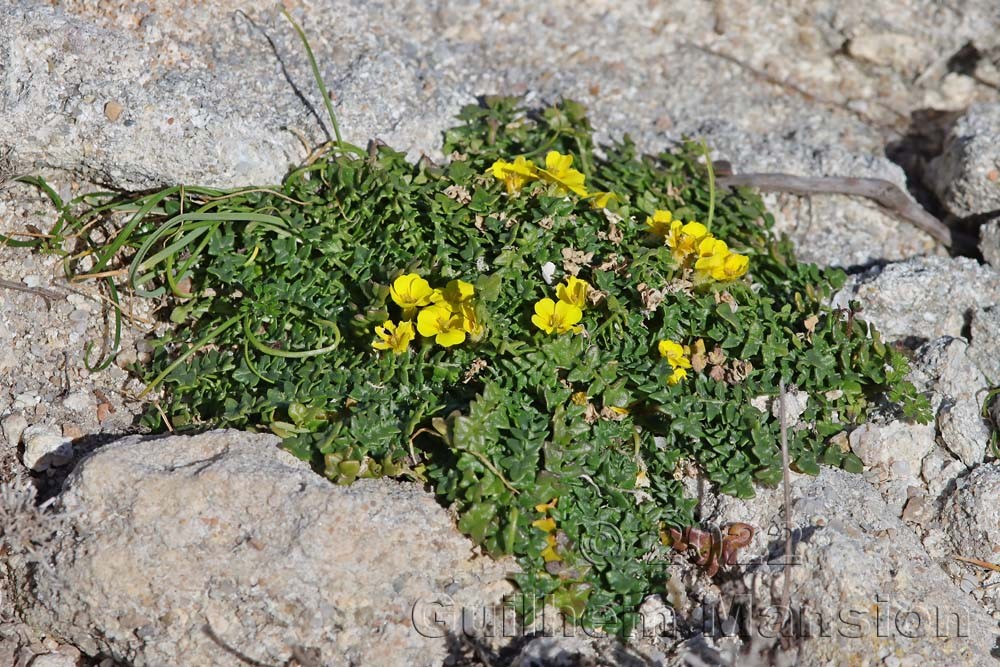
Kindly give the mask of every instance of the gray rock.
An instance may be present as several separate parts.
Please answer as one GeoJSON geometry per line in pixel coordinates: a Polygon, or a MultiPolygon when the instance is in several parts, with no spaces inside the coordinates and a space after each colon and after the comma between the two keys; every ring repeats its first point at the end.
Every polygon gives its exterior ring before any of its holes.
{"type": "Polygon", "coordinates": [[[925,344],[918,350],[910,377],[919,388],[931,392],[931,406],[934,411],[939,435],[943,444],[969,468],[983,461],[990,436],[989,428],[982,416],[982,405],[989,388],[987,381],[969,354],[969,346],[964,339],[945,336],[925,344]]]}
{"type": "Polygon", "coordinates": [[[980,559],[996,563],[1000,557],[1000,505],[997,501],[1000,496],[1000,464],[995,462],[980,466],[958,481],[956,487],[944,504],[940,522],[950,538],[953,553],[967,557],[980,559]]]}
{"type": "Polygon", "coordinates": [[[933,424],[925,425],[900,421],[893,421],[886,424],[868,423],[861,425],[848,436],[852,451],[869,467],[881,466],[893,473],[893,477],[907,478],[920,469],[924,458],[935,446],[935,428],[933,424]],[[903,470],[896,463],[905,463],[905,475],[903,470]]]}
{"type": "Polygon", "coordinates": [[[835,306],[846,307],[851,300],[861,300],[864,309],[862,317],[876,326],[887,341],[913,338],[930,340],[943,336],[961,336],[972,309],[1000,303],[1000,273],[971,259],[962,257],[952,258],[932,256],[915,258],[852,275],[834,299],[835,306]]]}
{"type": "Polygon", "coordinates": [[[54,427],[46,425],[33,425],[25,429],[21,435],[24,445],[22,463],[30,470],[40,472],[53,467],[59,467],[65,465],[73,459],[73,447],[69,438],[63,436],[59,430],[54,427]]]}
{"type": "Polygon", "coordinates": [[[967,467],[943,447],[938,446],[924,458],[921,470],[921,476],[926,485],[928,497],[939,499],[946,490],[951,486],[952,482],[967,471],[967,467]]]}
{"type": "MultiPolygon", "coordinates": [[[[990,653],[997,641],[997,623],[960,590],[927,554],[912,531],[888,507],[862,477],[834,469],[824,469],[817,478],[799,478],[792,489],[796,547],[790,571],[793,609],[798,610],[794,636],[801,639],[796,665],[854,664],[861,655],[868,665],[892,655],[906,664],[992,664],[990,653]]],[[[751,566],[743,577],[744,589],[731,592],[751,604],[755,613],[748,625],[753,636],[765,640],[774,638],[774,627],[766,622],[780,603],[783,583],[783,538],[771,542],[770,561],[751,566]]],[[[772,518],[758,530],[781,534],[780,494],[760,494],[745,504],[762,506],[751,513],[772,518]]],[[[718,521],[739,520],[726,512],[714,518],[718,521]]]]}
{"type": "Polygon", "coordinates": [[[76,645],[87,654],[103,653],[132,665],[199,664],[235,664],[234,651],[262,664],[284,664],[295,656],[317,655],[322,664],[438,665],[446,655],[445,630],[458,631],[458,610],[486,608],[510,589],[504,579],[512,564],[473,557],[472,544],[457,533],[447,512],[417,485],[365,480],[348,487],[334,486],[278,447],[276,437],[215,430],[199,436],[155,439],[127,438],[97,450],[73,471],[59,500],[60,515],[73,523],[45,548],[47,566],[33,573],[15,567],[26,622],[76,645]]]}
{"type": "Polygon", "coordinates": [[[996,268],[1000,269],[1000,220],[991,220],[980,227],[980,239],[979,248],[986,262],[996,268]]]}
{"type": "Polygon", "coordinates": [[[0,90],[0,108],[7,122],[0,132],[0,146],[10,146],[17,161],[33,168],[52,167],[79,173],[99,182],[137,190],[173,182],[198,182],[222,187],[276,182],[302,154],[293,135],[281,129],[280,117],[292,122],[295,117],[274,108],[260,96],[254,104],[236,88],[257,89],[223,67],[216,71],[201,69],[183,74],[165,69],[154,71],[150,66],[152,55],[148,46],[117,30],[106,30],[39,2],[19,1],[6,4],[0,15],[0,30],[5,46],[0,55],[4,84],[0,90]],[[109,106],[118,114],[108,113],[109,106]]]}
{"type": "Polygon", "coordinates": [[[863,424],[849,434],[848,439],[851,449],[863,462],[868,469],[864,477],[878,489],[887,506],[894,515],[914,520],[918,518],[920,501],[914,497],[922,485],[918,477],[925,457],[935,448],[935,424],[916,424],[899,420],[877,421],[863,424]]]}
{"type": "Polygon", "coordinates": [[[946,138],[944,152],[930,163],[926,176],[930,185],[945,206],[956,216],[966,216],[993,211],[1000,209],[1000,149],[995,140],[1000,132],[1000,103],[974,105],[957,121],[946,138]]]}
{"type": "Polygon", "coordinates": [[[977,308],[973,311],[970,326],[970,342],[968,354],[986,378],[990,386],[1000,386],[1000,305],[977,308]]]}
{"type": "Polygon", "coordinates": [[[74,657],[61,653],[54,652],[38,655],[30,662],[30,667],[76,667],[77,661],[74,657]]]}
{"type": "MultiPolygon", "coordinates": [[[[305,2],[295,14],[308,30],[347,140],[362,144],[375,136],[417,158],[422,152],[438,158],[440,132],[454,123],[454,114],[481,94],[523,94],[530,105],[569,96],[589,105],[601,141],[629,132],[644,151],[657,151],[684,137],[702,137],[739,171],[782,171],[805,175],[872,176],[905,185],[902,171],[883,156],[883,136],[859,113],[768,84],[752,69],[761,41],[740,39],[738,29],[719,52],[742,62],[689,45],[686,35],[715,33],[719,19],[712,12],[651,8],[639,0],[582,8],[566,2],[470,7],[460,2],[431,6],[399,0],[389,5],[352,0],[305,2]]],[[[276,181],[306,154],[303,145],[324,141],[325,114],[297,37],[271,6],[248,14],[240,3],[218,2],[184,12],[166,12],[147,5],[111,14],[94,2],[71,1],[55,9],[37,0],[15,0],[0,11],[0,39],[6,85],[0,95],[0,146],[9,146],[17,163],[29,170],[48,165],[131,190],[185,181],[222,187],[276,181]]],[[[801,257],[828,265],[850,266],[933,251],[934,243],[927,235],[893,219],[866,201],[835,196],[776,198],[778,227],[798,242],[801,257]]],[[[871,18],[842,12],[833,26],[829,16],[806,7],[800,11],[803,28],[782,35],[787,47],[801,48],[806,31],[815,44],[815,62],[773,53],[775,67],[794,62],[801,75],[841,96],[844,82],[830,83],[830,72],[852,79],[852,95],[872,96],[873,84],[861,70],[840,68],[832,57],[849,34],[871,18]]],[[[754,36],[773,23],[773,7],[750,6],[745,29],[754,36]]],[[[910,15],[917,43],[929,44],[927,33],[939,30],[942,16],[924,24],[910,15]]],[[[968,31],[949,14],[947,23],[961,34],[968,31]]]]}
{"type": "Polygon", "coordinates": [[[19,413],[14,413],[4,418],[1,425],[3,435],[7,446],[15,450],[20,443],[23,432],[28,428],[28,423],[25,417],[19,413]]]}
{"type": "Polygon", "coordinates": [[[513,662],[511,667],[574,667],[596,661],[597,655],[591,642],[587,641],[587,637],[546,637],[542,636],[531,640],[527,643],[513,662]]]}

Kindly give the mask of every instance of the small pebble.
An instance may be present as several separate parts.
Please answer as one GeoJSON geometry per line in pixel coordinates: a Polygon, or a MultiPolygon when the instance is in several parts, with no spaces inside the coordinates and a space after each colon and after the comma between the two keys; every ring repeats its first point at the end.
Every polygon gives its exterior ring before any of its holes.
{"type": "Polygon", "coordinates": [[[18,413],[7,416],[2,423],[2,431],[7,445],[11,447],[17,447],[20,442],[22,434],[27,427],[28,429],[28,423],[24,416],[18,413]]]}
{"type": "Polygon", "coordinates": [[[92,395],[88,392],[80,390],[70,393],[62,402],[64,407],[75,412],[82,413],[93,409],[95,405],[95,401],[92,395]]]}
{"type": "Polygon", "coordinates": [[[40,401],[40,399],[36,393],[30,391],[19,394],[14,397],[14,409],[27,409],[34,408],[40,401]]]}
{"type": "Polygon", "coordinates": [[[30,663],[30,667],[75,667],[77,663],[76,659],[64,654],[55,652],[36,656],[30,663]]]}
{"type": "Polygon", "coordinates": [[[104,107],[104,113],[107,119],[112,122],[116,122],[120,118],[125,108],[118,102],[114,100],[109,100],[104,107]]]}
{"type": "Polygon", "coordinates": [[[23,464],[32,471],[39,472],[46,470],[52,467],[58,467],[69,463],[73,457],[73,448],[71,442],[58,431],[47,425],[31,426],[24,430],[22,437],[24,444],[23,464]]]}

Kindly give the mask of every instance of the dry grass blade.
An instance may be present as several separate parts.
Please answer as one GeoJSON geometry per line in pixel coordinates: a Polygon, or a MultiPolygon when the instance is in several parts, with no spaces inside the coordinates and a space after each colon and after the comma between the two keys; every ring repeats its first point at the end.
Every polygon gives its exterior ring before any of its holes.
{"type": "Polygon", "coordinates": [[[992,563],[979,559],[961,556],[954,556],[954,559],[966,563],[975,565],[987,569],[998,572],[1000,572],[1000,565],[992,563]]]}

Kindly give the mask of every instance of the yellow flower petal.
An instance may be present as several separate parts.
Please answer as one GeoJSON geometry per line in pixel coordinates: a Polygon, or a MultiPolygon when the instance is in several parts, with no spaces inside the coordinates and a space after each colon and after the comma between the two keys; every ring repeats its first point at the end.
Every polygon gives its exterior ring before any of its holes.
{"type": "Polygon", "coordinates": [[[538,172],[533,162],[522,157],[517,157],[513,163],[502,160],[495,161],[489,170],[496,179],[504,181],[508,194],[516,193],[528,182],[538,178],[538,172]]]}
{"type": "Polygon", "coordinates": [[[561,154],[557,151],[549,151],[546,156],[546,170],[556,174],[564,173],[570,169],[574,158],[570,155],[565,155],[561,154]]]}
{"type": "Polygon", "coordinates": [[[531,525],[547,533],[554,531],[557,526],[556,521],[550,517],[535,520],[531,525]]]}
{"type": "Polygon", "coordinates": [[[434,292],[427,281],[414,272],[398,276],[390,288],[390,296],[395,303],[405,309],[410,309],[429,305],[431,296],[434,292]]]}
{"type": "Polygon", "coordinates": [[[556,552],[555,547],[556,542],[554,536],[549,535],[547,539],[549,545],[541,554],[543,559],[546,563],[556,561],[563,561],[562,557],[556,552]]]}
{"type": "Polygon", "coordinates": [[[462,329],[467,333],[471,335],[474,339],[478,339],[482,334],[484,329],[478,318],[475,308],[471,303],[461,304],[460,314],[462,318],[462,329]]]}
{"type": "Polygon", "coordinates": [[[417,316],[417,330],[422,336],[435,338],[435,342],[445,347],[449,347],[464,342],[467,333],[463,330],[463,319],[460,315],[456,315],[449,307],[443,304],[436,304],[422,309],[417,316]]]}
{"type": "Polygon", "coordinates": [[[708,236],[708,230],[706,226],[698,222],[690,221],[683,225],[680,231],[683,234],[700,240],[708,236]]]}
{"type": "Polygon", "coordinates": [[[646,218],[646,224],[649,232],[659,236],[666,237],[670,232],[672,219],[672,213],[667,210],[655,210],[653,216],[646,218]]]}
{"type": "Polygon", "coordinates": [[[683,263],[688,257],[697,253],[704,242],[713,239],[703,224],[696,222],[690,222],[682,224],[679,220],[675,220],[670,223],[670,228],[665,239],[666,244],[670,247],[675,260],[683,263]]]}
{"type": "Polygon", "coordinates": [[[660,354],[674,369],[680,368],[682,369],[691,368],[691,363],[688,357],[690,352],[688,348],[670,340],[661,340],[658,345],[658,350],[660,354]]]}
{"type": "Polygon", "coordinates": [[[391,350],[396,354],[401,354],[407,351],[410,343],[415,336],[412,323],[407,321],[402,322],[398,325],[390,321],[386,321],[380,326],[375,326],[375,331],[377,338],[372,344],[373,348],[381,350],[391,350]]]}
{"type": "Polygon", "coordinates": [[[572,155],[563,155],[556,151],[550,151],[546,156],[546,168],[539,171],[540,177],[547,181],[556,184],[564,193],[572,192],[582,197],[587,197],[588,193],[584,185],[585,175],[571,167],[573,160],[572,155]]]}
{"type": "Polygon", "coordinates": [[[725,258],[720,277],[713,273],[713,276],[720,280],[733,280],[745,274],[749,265],[749,258],[735,253],[731,253],[725,258]]]}
{"type": "Polygon", "coordinates": [[[431,302],[435,303],[446,302],[456,311],[459,305],[470,300],[474,296],[475,290],[473,284],[457,279],[449,281],[444,290],[435,290],[430,297],[431,302]]]}
{"type": "Polygon", "coordinates": [[[591,206],[596,209],[601,209],[606,208],[611,202],[620,200],[620,198],[617,194],[610,192],[591,192],[588,196],[591,202],[591,206]]]}
{"type": "Polygon", "coordinates": [[[539,504],[535,506],[535,510],[541,513],[547,512],[548,510],[556,507],[559,498],[554,498],[547,503],[539,504]]]}
{"type": "Polygon", "coordinates": [[[451,329],[449,330],[440,332],[435,338],[435,342],[444,347],[449,347],[460,344],[465,341],[466,335],[465,331],[461,329],[451,329]]]}
{"type": "Polygon", "coordinates": [[[539,328],[549,334],[553,333],[552,319],[555,308],[555,303],[552,299],[544,298],[535,303],[534,309],[535,313],[530,320],[539,328]]]}
{"type": "Polygon", "coordinates": [[[583,310],[588,305],[587,296],[591,288],[587,282],[574,276],[568,276],[565,283],[560,283],[557,287],[556,292],[559,300],[568,304],[574,305],[583,310]]]}
{"type": "Polygon", "coordinates": [[[551,299],[545,298],[538,301],[534,306],[535,313],[530,320],[538,327],[549,334],[556,333],[579,332],[580,328],[575,326],[582,318],[582,311],[578,306],[561,301],[555,302],[551,299]]]}

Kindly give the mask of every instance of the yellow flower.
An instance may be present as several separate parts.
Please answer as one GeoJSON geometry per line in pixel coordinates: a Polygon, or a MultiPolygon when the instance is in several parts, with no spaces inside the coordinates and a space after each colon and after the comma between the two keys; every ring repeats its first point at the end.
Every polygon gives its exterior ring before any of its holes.
{"type": "Polygon", "coordinates": [[[448,309],[453,314],[461,317],[461,328],[476,339],[482,334],[483,328],[478,319],[472,299],[475,293],[474,285],[458,279],[450,281],[443,290],[434,290],[430,298],[431,302],[437,306],[448,309]]]}
{"type": "Polygon", "coordinates": [[[563,561],[562,557],[557,552],[555,548],[557,543],[555,535],[551,533],[546,536],[546,540],[548,544],[547,548],[541,552],[544,562],[563,561]]]}
{"type": "Polygon", "coordinates": [[[720,269],[715,270],[711,273],[714,279],[722,281],[735,279],[745,274],[748,268],[749,262],[749,258],[745,256],[730,252],[725,258],[723,265],[720,269]]]}
{"type": "Polygon", "coordinates": [[[724,275],[724,268],[726,259],[730,254],[727,244],[721,240],[707,237],[698,245],[698,256],[694,267],[700,278],[705,278],[724,275]]]}
{"type": "Polygon", "coordinates": [[[483,332],[483,326],[479,321],[473,304],[469,303],[462,303],[458,312],[461,316],[462,320],[462,329],[473,337],[474,340],[478,340],[481,336],[483,332]]]}
{"type": "Polygon", "coordinates": [[[582,318],[582,310],[578,307],[560,300],[556,302],[548,298],[543,298],[536,303],[534,308],[535,312],[531,319],[534,324],[548,334],[573,332],[577,333],[583,329],[576,325],[582,318]]]}
{"type": "Polygon", "coordinates": [[[537,504],[535,507],[536,511],[543,513],[549,511],[547,510],[552,509],[557,506],[558,498],[556,497],[547,503],[537,504]]]}
{"type": "Polygon", "coordinates": [[[554,531],[556,528],[556,521],[550,517],[535,520],[531,525],[547,533],[554,531]]]}
{"type": "Polygon", "coordinates": [[[493,163],[490,170],[495,178],[504,181],[508,194],[518,193],[527,182],[538,178],[538,171],[533,162],[522,157],[517,157],[513,163],[499,160],[493,163]]]}
{"type": "Polygon", "coordinates": [[[392,350],[394,354],[401,354],[407,351],[409,344],[415,336],[412,323],[408,321],[400,322],[398,325],[391,321],[386,321],[380,326],[375,326],[375,332],[378,339],[372,343],[373,348],[380,350],[392,350]]]}
{"type": "Polygon", "coordinates": [[[588,305],[587,298],[588,293],[592,287],[587,282],[574,276],[569,276],[565,283],[560,283],[557,287],[556,291],[559,301],[575,306],[581,309],[585,309],[588,305]]]}
{"type": "Polygon", "coordinates": [[[574,158],[570,155],[563,155],[556,151],[550,151],[546,156],[546,168],[538,171],[542,178],[557,185],[564,192],[572,192],[583,197],[587,197],[587,191],[584,185],[585,175],[571,167],[574,158]]]}
{"type": "Polygon", "coordinates": [[[665,210],[655,210],[652,217],[647,217],[646,222],[649,232],[659,236],[665,237],[670,233],[671,223],[673,220],[671,211],[665,210]]]}
{"type": "Polygon", "coordinates": [[[684,369],[691,368],[691,363],[688,357],[690,350],[685,346],[670,340],[661,340],[658,345],[659,352],[662,358],[666,359],[672,368],[677,369],[684,369]]]}
{"type": "Polygon", "coordinates": [[[436,342],[446,348],[465,342],[466,332],[463,327],[463,317],[444,304],[435,304],[422,309],[417,316],[417,330],[424,337],[434,337],[436,342]]]}
{"type": "Polygon", "coordinates": [[[431,297],[434,292],[427,281],[414,272],[397,277],[390,288],[390,295],[393,301],[404,309],[404,319],[411,319],[416,308],[428,305],[431,301],[431,297]]]}
{"type": "Polygon", "coordinates": [[[704,241],[712,239],[707,229],[703,224],[696,222],[690,222],[683,224],[676,220],[671,222],[669,232],[666,236],[665,242],[671,249],[674,259],[679,262],[683,262],[687,257],[697,252],[704,241]]]}
{"type": "Polygon", "coordinates": [[[674,368],[674,369],[671,375],[668,379],[668,385],[676,385],[687,376],[687,371],[683,368],[674,368]]]}
{"type": "Polygon", "coordinates": [[[430,297],[430,301],[434,303],[445,303],[457,311],[460,309],[461,304],[469,302],[474,295],[475,291],[474,286],[467,282],[458,279],[449,281],[444,290],[434,290],[430,297]]]}
{"type": "MultiPolygon", "coordinates": [[[[557,552],[555,548],[557,544],[555,533],[557,526],[556,521],[550,517],[546,517],[535,521],[531,525],[546,533],[546,537],[547,547],[542,551],[541,555],[546,563],[554,561],[561,561],[562,557],[557,552]]],[[[547,507],[544,504],[537,507],[547,507]]],[[[553,500],[552,505],[556,502],[553,500]]]]}
{"type": "Polygon", "coordinates": [[[673,370],[671,375],[668,379],[668,385],[676,385],[687,376],[687,369],[691,368],[692,364],[688,356],[690,353],[690,348],[670,340],[661,340],[658,345],[658,349],[661,357],[667,360],[673,370]]]}
{"type": "Polygon", "coordinates": [[[601,209],[605,208],[613,201],[619,201],[619,196],[611,192],[592,192],[587,197],[590,201],[592,207],[596,209],[601,209]]]}

